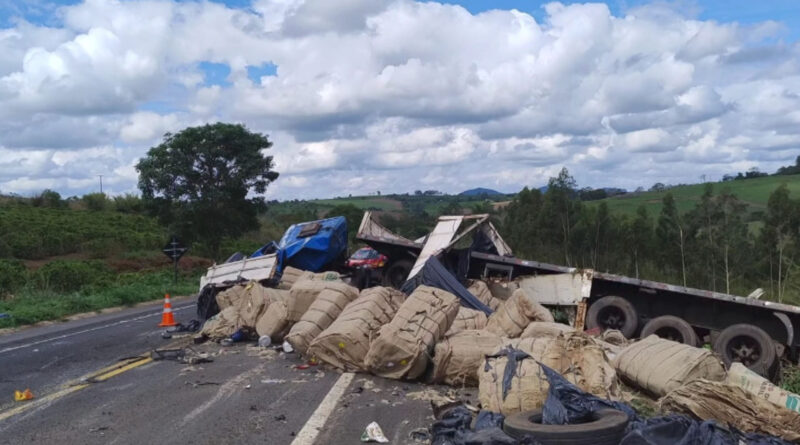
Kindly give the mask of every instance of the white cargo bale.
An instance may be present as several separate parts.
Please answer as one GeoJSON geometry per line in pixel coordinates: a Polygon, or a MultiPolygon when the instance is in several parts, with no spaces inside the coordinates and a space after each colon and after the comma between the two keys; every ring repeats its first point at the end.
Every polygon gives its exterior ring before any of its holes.
{"type": "Polygon", "coordinates": [[[316,357],[320,360],[342,370],[350,372],[365,371],[364,360],[369,350],[371,340],[382,326],[390,322],[405,299],[405,295],[401,292],[392,288],[380,287],[374,287],[364,290],[356,300],[346,306],[338,318],[326,329],[312,341],[308,349],[308,355],[316,357]]]}
{"type": "Polygon", "coordinates": [[[568,325],[562,323],[533,321],[528,324],[524,331],[520,334],[519,338],[529,338],[552,337],[564,334],[574,333],[575,329],[568,325]]]}
{"type": "Polygon", "coordinates": [[[291,329],[285,338],[298,353],[305,355],[309,344],[340,315],[347,305],[358,297],[358,289],[343,283],[338,282],[328,284],[319,294],[300,319],[291,329]]]}
{"type": "Polygon", "coordinates": [[[214,339],[220,339],[230,337],[238,328],[240,322],[238,309],[234,306],[230,306],[205,321],[200,332],[201,335],[214,339]]]}
{"type": "Polygon", "coordinates": [[[494,311],[496,311],[502,301],[494,297],[491,293],[486,283],[479,280],[474,280],[467,289],[474,296],[480,301],[494,311]]]}
{"type": "Polygon", "coordinates": [[[290,292],[290,297],[287,301],[288,321],[295,322],[299,321],[319,294],[325,289],[335,283],[342,283],[338,278],[338,274],[332,273],[315,274],[307,272],[292,285],[290,292]]]}
{"type": "Polygon", "coordinates": [[[259,336],[266,336],[270,337],[272,344],[281,341],[292,325],[288,319],[287,301],[290,297],[290,292],[287,290],[271,289],[270,295],[270,301],[263,315],[257,320],[255,328],[259,336]]]}
{"type": "Polygon", "coordinates": [[[626,380],[639,388],[657,396],[662,396],[673,390],[694,380],[701,379],[716,381],[724,379],[726,374],[723,362],[710,351],[660,338],[652,335],[644,339],[632,344],[618,353],[613,363],[618,374],[626,380]]]}
{"type": "Polygon", "coordinates": [[[532,299],[523,290],[516,290],[508,300],[501,304],[497,311],[492,314],[488,319],[486,329],[499,335],[511,338],[517,338],[523,332],[530,322],[535,321],[553,322],[554,318],[548,309],[532,299]]]}
{"type": "Polygon", "coordinates": [[[365,359],[365,364],[372,373],[389,378],[406,378],[413,379],[422,375],[429,361],[429,357],[436,342],[443,337],[455,318],[460,306],[458,297],[444,290],[427,286],[419,286],[401,306],[391,322],[380,329],[378,336],[370,345],[370,349],[365,359]]]}
{"type": "Polygon", "coordinates": [[[478,386],[478,369],[484,362],[485,356],[495,354],[503,348],[503,338],[484,330],[464,330],[448,336],[436,344],[432,361],[433,367],[431,378],[431,383],[444,383],[454,386],[478,386]]]}
{"type": "Polygon", "coordinates": [[[282,273],[281,278],[277,286],[278,289],[285,290],[290,290],[292,285],[300,279],[303,275],[309,273],[299,269],[289,266],[284,268],[282,273]]]}
{"type": "Polygon", "coordinates": [[[233,286],[218,293],[216,295],[215,299],[220,310],[221,311],[229,307],[237,306],[240,300],[244,294],[246,285],[244,284],[239,284],[233,286]]]}
{"type": "Polygon", "coordinates": [[[500,412],[506,415],[524,411],[540,409],[543,405],[549,389],[549,384],[537,361],[552,369],[583,390],[602,398],[615,399],[620,395],[616,374],[600,347],[591,339],[582,334],[567,334],[554,337],[524,338],[512,341],[511,346],[526,353],[530,356],[517,364],[518,368],[513,375],[511,389],[503,396],[503,377],[508,361],[507,357],[487,358],[484,366],[479,368],[479,397],[483,408],[491,411],[500,412]]]}
{"type": "Polygon", "coordinates": [[[486,327],[487,317],[482,311],[476,310],[461,306],[458,311],[457,316],[444,336],[449,336],[461,331],[468,330],[480,330],[486,327]]]}
{"type": "Polygon", "coordinates": [[[267,288],[256,282],[251,282],[244,286],[243,291],[236,305],[239,313],[239,327],[254,328],[258,320],[266,310],[270,301],[270,294],[276,290],[267,288]]]}

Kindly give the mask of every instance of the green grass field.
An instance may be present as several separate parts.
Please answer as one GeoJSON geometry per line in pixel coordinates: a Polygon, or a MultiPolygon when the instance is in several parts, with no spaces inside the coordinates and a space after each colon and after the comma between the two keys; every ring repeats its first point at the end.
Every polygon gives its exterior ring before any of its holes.
{"type": "Polygon", "coordinates": [[[361,209],[373,209],[385,211],[397,211],[402,210],[402,202],[389,198],[384,198],[372,196],[364,196],[362,197],[355,197],[313,200],[307,202],[311,204],[315,204],[321,207],[333,207],[339,205],[351,204],[361,209]]]}
{"type": "MultiPolygon", "coordinates": [[[[655,216],[660,213],[662,205],[661,201],[666,193],[672,193],[679,211],[684,213],[692,209],[700,199],[704,189],[704,184],[691,184],[693,185],[678,186],[663,192],[654,192],[632,193],[599,201],[592,201],[589,205],[596,205],[601,202],[607,202],[611,214],[624,214],[633,216],[640,205],[644,205],[649,215],[655,216]]],[[[773,176],[742,180],[714,183],[714,194],[720,193],[727,188],[741,200],[748,204],[748,210],[752,212],[765,210],[769,195],[784,182],[789,187],[792,197],[797,198],[800,194],[800,175],[792,175],[790,176],[773,176]]]]}

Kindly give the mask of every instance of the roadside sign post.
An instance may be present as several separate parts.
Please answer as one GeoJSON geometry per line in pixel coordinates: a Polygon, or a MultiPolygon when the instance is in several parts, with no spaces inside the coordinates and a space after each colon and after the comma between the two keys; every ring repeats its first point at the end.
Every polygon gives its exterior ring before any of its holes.
{"type": "Polygon", "coordinates": [[[182,245],[176,236],[172,236],[170,241],[166,244],[162,251],[165,255],[173,260],[174,266],[174,284],[177,284],[178,274],[178,262],[188,249],[182,245]]]}

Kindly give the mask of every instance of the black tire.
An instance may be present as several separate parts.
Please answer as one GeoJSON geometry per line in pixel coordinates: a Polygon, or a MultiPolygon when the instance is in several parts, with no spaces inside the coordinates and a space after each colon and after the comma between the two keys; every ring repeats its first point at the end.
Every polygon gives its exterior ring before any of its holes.
{"type": "Polygon", "coordinates": [[[641,339],[651,335],[656,335],[662,338],[693,346],[698,346],[698,337],[692,326],[682,319],[674,316],[667,315],[656,317],[645,324],[641,332],[641,339]]]}
{"type": "Polygon", "coordinates": [[[526,436],[531,437],[542,445],[618,445],[625,433],[629,420],[627,415],[622,411],[611,409],[602,409],[591,414],[589,419],[583,423],[567,425],[543,425],[541,421],[542,415],[541,410],[519,413],[505,418],[503,428],[506,433],[516,439],[522,439],[526,436]]]}
{"type": "Polygon", "coordinates": [[[405,282],[413,266],[413,262],[409,260],[399,260],[394,262],[385,270],[383,282],[385,286],[392,287],[399,290],[405,282]]]}
{"type": "Polygon", "coordinates": [[[763,376],[769,377],[778,361],[776,348],[772,339],[765,331],[758,327],[750,324],[737,324],[728,327],[721,332],[714,343],[713,350],[721,356],[726,366],[730,366],[734,362],[740,362],[753,371],[763,376]]]}
{"type": "Polygon", "coordinates": [[[613,296],[606,296],[595,301],[589,308],[586,317],[586,325],[587,329],[600,328],[601,330],[612,329],[617,329],[627,338],[632,338],[636,332],[638,325],[638,313],[631,303],[621,297],[613,296]]]}

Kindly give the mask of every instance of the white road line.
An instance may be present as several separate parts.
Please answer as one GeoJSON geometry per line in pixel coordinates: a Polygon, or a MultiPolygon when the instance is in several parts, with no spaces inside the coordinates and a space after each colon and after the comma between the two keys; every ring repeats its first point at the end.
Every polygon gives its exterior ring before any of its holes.
{"type": "Polygon", "coordinates": [[[355,375],[354,373],[343,373],[340,377],[300,431],[291,445],[312,445],[323,426],[332,413],[341,397],[353,379],[355,375]]]}
{"type": "MultiPolygon", "coordinates": [[[[149,314],[104,325],[92,328],[74,332],[29,343],[12,347],[10,347],[0,350],[0,354],[37,345],[62,339],[107,328],[156,316],[160,316],[163,312],[159,311],[160,312],[149,314]]],[[[193,304],[185,307],[174,309],[175,312],[193,307],[193,304]]]]}

